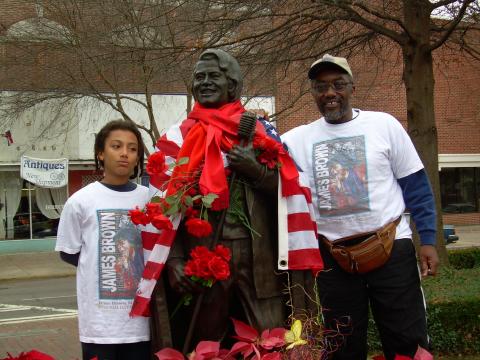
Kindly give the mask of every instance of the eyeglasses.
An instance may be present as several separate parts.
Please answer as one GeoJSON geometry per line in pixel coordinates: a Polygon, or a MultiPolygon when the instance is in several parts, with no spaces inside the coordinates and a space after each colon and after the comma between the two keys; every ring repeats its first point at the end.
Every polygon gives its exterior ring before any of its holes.
{"type": "Polygon", "coordinates": [[[328,92],[331,86],[335,90],[333,91],[340,92],[346,89],[346,87],[350,84],[352,84],[352,82],[339,81],[334,81],[333,83],[323,82],[317,82],[312,85],[312,91],[319,94],[328,92]]]}

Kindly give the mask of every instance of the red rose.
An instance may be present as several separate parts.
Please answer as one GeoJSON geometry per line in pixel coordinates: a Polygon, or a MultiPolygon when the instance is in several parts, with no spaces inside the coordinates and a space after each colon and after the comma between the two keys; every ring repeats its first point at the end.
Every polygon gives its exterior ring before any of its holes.
{"type": "Polygon", "coordinates": [[[211,234],[212,232],[212,228],[211,224],[207,221],[197,218],[189,218],[191,219],[187,220],[185,224],[187,228],[188,233],[196,237],[200,238],[205,237],[211,234]]]}
{"type": "Polygon", "coordinates": [[[151,218],[152,218],[162,213],[162,208],[160,204],[161,203],[147,203],[146,206],[146,214],[151,218]]]}
{"type": "Polygon", "coordinates": [[[192,260],[188,260],[185,265],[184,270],[185,275],[190,276],[194,276],[198,273],[197,264],[194,260],[190,259],[192,260]]]}
{"type": "Polygon", "coordinates": [[[217,280],[226,280],[230,275],[230,271],[228,263],[225,260],[218,256],[215,256],[209,260],[208,265],[209,269],[211,273],[215,278],[217,280]]]}
{"type": "Polygon", "coordinates": [[[260,151],[260,154],[256,157],[260,163],[265,164],[268,168],[272,169],[276,167],[278,163],[279,154],[286,154],[285,150],[281,144],[268,136],[262,137],[255,137],[253,144],[254,148],[260,151]]]}
{"type": "Polygon", "coordinates": [[[231,258],[231,250],[223,245],[217,245],[214,251],[214,253],[228,262],[231,258]]]}
{"type": "Polygon", "coordinates": [[[148,216],[142,211],[137,207],[133,210],[129,210],[129,215],[131,220],[133,224],[137,225],[141,224],[142,225],[146,225],[150,222],[148,216]]]}
{"type": "Polygon", "coordinates": [[[192,217],[198,217],[199,215],[199,210],[192,208],[194,207],[190,207],[186,209],[185,213],[185,217],[189,218],[192,217]]]}
{"type": "Polygon", "coordinates": [[[189,188],[187,192],[188,194],[189,195],[193,197],[194,196],[198,194],[199,194],[199,192],[197,188],[196,187],[193,187],[189,188]]]}
{"type": "Polygon", "coordinates": [[[192,259],[188,260],[184,268],[185,275],[190,276],[194,276],[204,280],[209,280],[215,278],[211,273],[209,266],[209,258],[198,258],[196,259],[192,259]]]}
{"type": "Polygon", "coordinates": [[[214,277],[210,269],[209,264],[211,257],[205,257],[199,259],[193,260],[196,262],[197,272],[197,276],[205,280],[214,279],[214,277]]]}
{"type": "Polygon", "coordinates": [[[190,255],[192,259],[196,259],[207,258],[211,257],[212,254],[211,253],[206,246],[197,246],[191,250],[190,255]]]}
{"type": "Polygon", "coordinates": [[[159,151],[157,151],[149,156],[148,161],[146,166],[146,170],[149,175],[156,175],[166,172],[164,171],[168,169],[168,167],[165,163],[165,156],[163,152],[159,151]]]}
{"type": "Polygon", "coordinates": [[[151,219],[151,222],[153,226],[160,230],[172,230],[173,226],[169,218],[162,214],[158,214],[151,219]]]}

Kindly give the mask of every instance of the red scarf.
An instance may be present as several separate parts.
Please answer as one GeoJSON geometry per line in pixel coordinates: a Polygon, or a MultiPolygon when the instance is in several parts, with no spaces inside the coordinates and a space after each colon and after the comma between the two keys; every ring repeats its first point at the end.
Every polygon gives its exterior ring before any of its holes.
{"type": "MultiPolygon", "coordinates": [[[[203,167],[199,182],[200,190],[203,195],[211,193],[219,195],[212,205],[213,210],[220,210],[229,207],[229,196],[228,185],[222,155],[222,151],[226,153],[231,150],[232,146],[239,143],[238,128],[241,116],[245,111],[239,100],[232,103],[228,103],[217,109],[206,108],[196,102],[193,109],[189,114],[186,121],[191,128],[185,129],[188,133],[177,156],[177,160],[186,157],[190,160],[186,164],[176,166],[173,171],[172,178],[181,180],[190,177],[203,163],[203,167]]],[[[262,125],[257,121],[255,133],[265,136],[265,131],[262,125]]],[[[175,181],[171,181],[167,191],[167,196],[176,192],[175,181]]]]}

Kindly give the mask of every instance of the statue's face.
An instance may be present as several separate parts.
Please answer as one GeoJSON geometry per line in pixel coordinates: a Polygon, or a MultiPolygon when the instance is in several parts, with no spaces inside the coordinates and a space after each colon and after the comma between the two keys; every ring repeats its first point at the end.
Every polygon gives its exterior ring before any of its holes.
{"type": "Polygon", "coordinates": [[[210,59],[206,60],[200,60],[195,67],[193,79],[193,96],[203,107],[217,108],[229,102],[229,88],[234,86],[231,81],[229,81],[224,72],[219,68],[218,61],[214,59],[210,59]]]}

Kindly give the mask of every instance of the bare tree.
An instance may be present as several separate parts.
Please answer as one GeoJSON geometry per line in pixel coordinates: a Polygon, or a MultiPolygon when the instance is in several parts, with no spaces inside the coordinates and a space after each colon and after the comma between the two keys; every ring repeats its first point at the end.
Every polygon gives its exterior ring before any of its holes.
{"type": "Polygon", "coordinates": [[[153,93],[170,92],[188,93],[191,69],[191,57],[200,50],[193,45],[196,34],[183,22],[176,19],[187,14],[180,10],[187,2],[175,1],[129,0],[116,1],[68,0],[60,2],[53,0],[29,1],[37,10],[37,17],[12,26],[2,38],[0,45],[4,50],[1,61],[5,70],[2,74],[2,87],[15,91],[2,97],[0,110],[4,119],[14,121],[19,114],[39,104],[55,99],[64,107],[83,98],[91,98],[101,101],[120,113],[125,120],[134,122],[149,135],[153,144],[160,134],[153,110],[152,99],[153,93]],[[143,124],[130,117],[125,108],[126,102],[133,102],[144,108],[148,115],[148,124],[143,124]],[[127,94],[143,94],[142,98],[127,94]]]}
{"type": "MultiPolygon", "coordinates": [[[[53,26],[44,20],[47,31],[41,36],[29,33],[29,40],[22,42],[14,37],[3,43],[17,56],[10,60],[9,69],[22,67],[20,59],[39,59],[35,65],[43,70],[42,74],[56,74],[37,79],[35,86],[24,84],[15,87],[23,93],[12,100],[13,107],[1,106],[0,110],[24,109],[50,96],[67,100],[82,97],[95,97],[121,113],[125,119],[133,121],[123,109],[123,101],[136,101],[147,109],[150,123],[144,128],[153,140],[158,136],[151,100],[152,92],[181,90],[188,93],[193,60],[200,50],[211,47],[221,47],[232,52],[240,61],[247,76],[247,93],[274,94],[280,82],[291,81],[299,92],[290,96],[290,104],[294,104],[308,90],[306,86],[297,87],[298,75],[314,60],[327,51],[353,58],[366,53],[382,58],[382,54],[400,50],[406,96],[408,130],[425,165],[436,195],[437,211],[441,215],[438,167],[437,129],[434,112],[433,52],[441,47],[463,52],[474,59],[480,59],[479,28],[479,0],[357,0],[108,0],[99,2],[95,0],[42,0],[43,15],[61,26],[53,26]],[[145,93],[145,101],[123,95],[130,92],[145,93]]],[[[438,242],[441,259],[446,262],[446,251],[443,243],[441,217],[438,216],[438,242]]]]}
{"type": "Polygon", "coordinates": [[[234,6],[237,11],[227,11],[217,17],[204,20],[216,25],[220,23],[244,30],[255,24],[269,24],[262,27],[255,26],[255,31],[237,31],[234,36],[223,42],[222,46],[241,47],[246,55],[244,61],[275,64],[277,70],[286,74],[296,64],[318,58],[322,54],[329,51],[351,57],[366,52],[380,56],[393,48],[401,50],[403,65],[403,78],[406,94],[408,131],[425,165],[435,193],[438,217],[438,249],[442,260],[447,261],[446,251],[443,240],[438,167],[438,141],[434,110],[434,94],[433,51],[443,46],[480,60],[479,26],[480,6],[477,0],[440,0],[436,1],[420,0],[378,0],[366,1],[336,0],[306,0],[288,1],[220,1],[226,8],[234,6]],[[254,54],[261,54],[260,59],[254,54]]]}

